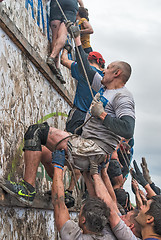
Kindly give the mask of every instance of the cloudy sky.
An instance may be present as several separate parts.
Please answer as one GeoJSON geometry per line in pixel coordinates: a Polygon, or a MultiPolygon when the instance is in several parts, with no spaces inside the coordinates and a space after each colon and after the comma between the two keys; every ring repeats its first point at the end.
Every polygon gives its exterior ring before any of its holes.
{"type": "Polygon", "coordinates": [[[85,5],[89,11],[90,22],[94,30],[94,34],[91,37],[91,44],[94,51],[98,51],[102,54],[106,61],[106,65],[115,60],[120,60],[127,61],[132,66],[133,72],[131,77],[127,85],[128,89],[133,93],[136,104],[136,125],[134,139],[135,137],[134,159],[140,162],[143,155],[147,160],[151,175],[156,184],[161,187],[161,115],[161,75],[160,71],[161,67],[161,0],[101,0],[83,0],[85,5]]]}

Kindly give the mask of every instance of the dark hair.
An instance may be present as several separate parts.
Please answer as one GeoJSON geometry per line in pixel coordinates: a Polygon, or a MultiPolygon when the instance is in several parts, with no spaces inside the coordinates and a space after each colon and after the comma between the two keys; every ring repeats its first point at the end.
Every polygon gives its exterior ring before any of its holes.
{"type": "Polygon", "coordinates": [[[108,222],[108,220],[110,213],[110,208],[107,207],[106,203],[102,200],[98,198],[88,198],[85,202],[84,207],[83,205],[82,213],[81,215],[85,217],[86,221],[85,224],[88,230],[96,233],[100,233],[108,222]]]}
{"type": "Polygon", "coordinates": [[[130,198],[129,193],[124,190],[125,189],[118,188],[116,189],[114,189],[114,190],[116,197],[117,200],[120,205],[124,208],[126,212],[130,210],[131,210],[130,205],[130,198]]]}
{"type": "Polygon", "coordinates": [[[78,13],[81,18],[86,18],[89,22],[88,14],[88,10],[87,9],[83,7],[79,7],[78,13]]]}
{"type": "Polygon", "coordinates": [[[154,217],[154,223],[153,228],[155,233],[159,235],[161,235],[161,196],[157,195],[155,197],[154,195],[151,199],[153,200],[151,204],[150,203],[150,207],[149,210],[145,213],[148,215],[150,215],[154,217]]]}

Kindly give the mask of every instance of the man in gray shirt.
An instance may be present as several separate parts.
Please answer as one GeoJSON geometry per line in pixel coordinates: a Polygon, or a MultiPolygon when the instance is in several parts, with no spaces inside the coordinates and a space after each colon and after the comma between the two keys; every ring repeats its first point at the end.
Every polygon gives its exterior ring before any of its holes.
{"type": "MultiPolygon", "coordinates": [[[[91,105],[90,110],[92,117],[88,123],[84,127],[82,137],[73,135],[64,131],[49,126],[47,123],[31,125],[25,134],[24,148],[25,166],[24,180],[20,183],[14,183],[7,180],[0,184],[2,188],[27,205],[32,205],[35,194],[35,183],[37,170],[41,160],[43,163],[50,177],[53,178],[53,169],[51,156],[51,152],[56,150],[60,151],[60,156],[58,156],[58,162],[61,155],[61,150],[64,149],[74,168],[84,171],[88,171],[89,167],[92,174],[93,170],[93,161],[98,165],[106,160],[107,154],[111,154],[115,149],[122,137],[129,139],[133,136],[135,123],[135,106],[133,98],[130,92],[126,89],[125,85],[131,74],[131,68],[129,64],[121,61],[117,61],[109,64],[106,70],[104,70],[104,76],[103,78],[95,71],[91,68],[82,48],[81,45],[80,37],[76,37],[75,42],[78,47],[84,63],[92,88],[99,92],[95,97],[91,105]],[[99,83],[98,78],[100,78],[102,85],[99,83]],[[42,148],[42,145],[47,146],[42,148]]],[[[81,72],[82,71],[80,61],[76,50],[76,59],[81,72]]]]}

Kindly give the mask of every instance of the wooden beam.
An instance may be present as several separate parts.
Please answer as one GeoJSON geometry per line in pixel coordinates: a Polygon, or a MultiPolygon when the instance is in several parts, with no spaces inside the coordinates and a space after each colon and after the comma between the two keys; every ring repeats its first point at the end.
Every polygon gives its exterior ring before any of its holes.
{"type": "MultiPolygon", "coordinates": [[[[12,207],[29,208],[40,209],[49,210],[53,210],[52,200],[51,195],[47,194],[48,193],[42,194],[37,193],[33,202],[33,204],[32,206],[28,206],[20,202],[14,197],[7,193],[0,187],[0,206],[7,207],[12,207]]],[[[79,212],[79,209],[75,207],[73,207],[69,209],[69,212],[79,212]]]]}

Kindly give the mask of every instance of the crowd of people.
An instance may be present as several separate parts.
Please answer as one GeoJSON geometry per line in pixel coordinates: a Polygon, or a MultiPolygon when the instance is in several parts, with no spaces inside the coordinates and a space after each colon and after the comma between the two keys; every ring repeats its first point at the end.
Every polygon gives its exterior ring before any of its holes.
{"type": "Polygon", "coordinates": [[[135,113],[135,103],[132,95],[126,86],[131,74],[131,67],[127,62],[121,61],[117,61],[110,63],[105,69],[105,61],[102,55],[92,49],[89,34],[93,34],[93,29],[89,22],[88,11],[84,6],[83,2],[79,0],[51,0],[50,7],[50,21],[52,33],[52,50],[47,62],[51,69],[64,84],[64,81],[59,68],[60,63],[71,70],[71,76],[77,80],[77,87],[73,107],[70,111],[68,117],[65,131],[50,127],[47,122],[31,125],[26,132],[24,138],[24,152],[25,166],[24,177],[22,181],[17,183],[3,179],[0,183],[1,187],[24,204],[31,206],[34,200],[36,192],[35,187],[36,176],[38,167],[41,162],[44,166],[49,176],[53,179],[52,190],[52,201],[54,208],[55,223],[62,239],[66,240],[87,239],[108,239],[129,240],[133,239],[154,240],[161,239],[161,190],[153,182],[145,158],[142,158],[141,171],[138,166],[136,160],[132,161],[134,143],[135,113]],[[71,179],[71,183],[68,189],[64,189],[63,179],[64,173],[64,166],[74,169],[76,180],[83,176],[88,194],[82,204],[79,215],[79,225],[71,220],[67,206],[71,206],[67,200],[72,199],[72,192],[74,188],[74,179],[71,179]],[[136,200],[136,204],[131,204],[130,195],[124,188],[124,184],[130,174],[132,178],[131,184],[136,200]],[[68,59],[68,53],[72,51],[72,46],[66,41],[68,32],[74,40],[75,44],[75,60],[68,59]],[[63,50],[60,61],[59,54],[61,49],[63,50]],[[80,6],[78,9],[78,2],[80,6]]]}

